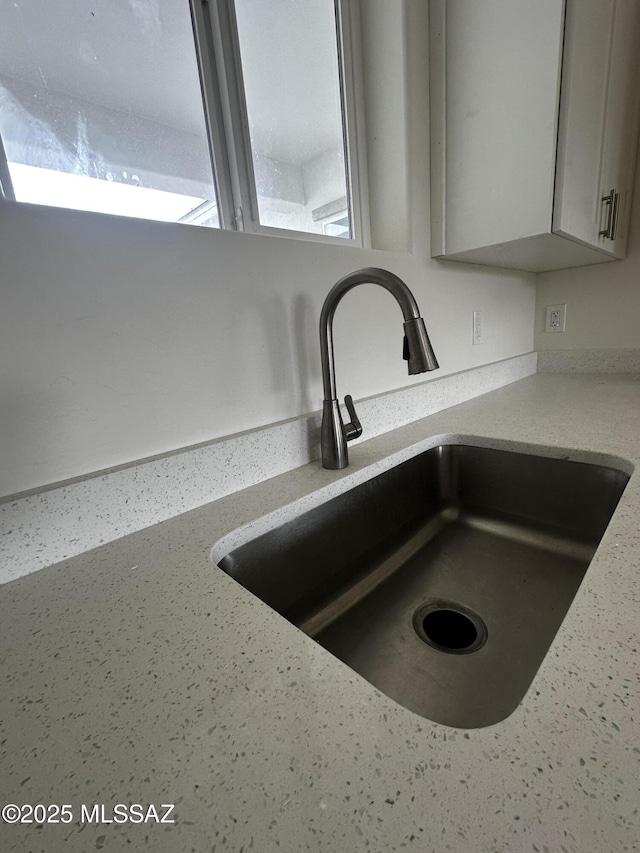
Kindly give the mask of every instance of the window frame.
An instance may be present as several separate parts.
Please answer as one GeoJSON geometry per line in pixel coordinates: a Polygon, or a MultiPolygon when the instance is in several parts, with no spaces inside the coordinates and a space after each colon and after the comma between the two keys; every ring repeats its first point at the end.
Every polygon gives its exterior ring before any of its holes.
{"type": "Polygon", "coordinates": [[[9,170],[8,163],[1,134],[0,137],[0,200],[15,201],[15,195],[9,170]]]}
{"type": "MultiPolygon", "coordinates": [[[[265,225],[260,222],[234,0],[189,0],[190,10],[211,167],[214,181],[220,230],[233,230],[370,249],[369,208],[364,107],[364,88],[362,78],[362,56],[359,0],[333,0],[334,5],[347,189],[347,207],[352,235],[348,238],[265,225]]],[[[0,136],[0,201],[16,201],[3,143],[0,136]]]]}
{"type": "Polygon", "coordinates": [[[256,187],[234,0],[190,0],[208,130],[221,216],[221,227],[248,232],[359,247],[370,247],[363,96],[359,11],[359,0],[334,0],[338,62],[342,113],[348,209],[352,233],[352,238],[334,237],[319,233],[280,228],[260,223],[256,187]],[[223,168],[216,168],[217,161],[223,168]]]}

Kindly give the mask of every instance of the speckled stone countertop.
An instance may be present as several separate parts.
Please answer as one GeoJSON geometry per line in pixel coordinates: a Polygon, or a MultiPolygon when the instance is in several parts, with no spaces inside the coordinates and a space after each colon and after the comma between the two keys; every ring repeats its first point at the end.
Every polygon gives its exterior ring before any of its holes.
{"type": "Polygon", "coordinates": [[[0,792],[3,803],[72,804],[75,821],[67,825],[0,825],[0,850],[5,851],[224,851],[449,851],[453,853],[640,851],[640,473],[634,473],[575,600],[524,701],[508,719],[489,728],[462,731],[429,722],[393,702],[223,574],[209,559],[259,531],[312,505],[443,439],[473,436],[476,443],[616,463],[629,472],[640,462],[640,376],[537,375],[354,447],[350,469],[332,473],[313,463],[4,586],[1,590],[0,792]],[[106,805],[175,803],[175,825],[79,824],[80,805],[106,805]]]}

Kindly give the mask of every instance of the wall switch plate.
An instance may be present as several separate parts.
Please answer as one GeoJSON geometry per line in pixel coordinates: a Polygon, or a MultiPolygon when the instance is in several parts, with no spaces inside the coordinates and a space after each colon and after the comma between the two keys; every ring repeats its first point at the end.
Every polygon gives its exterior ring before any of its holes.
{"type": "Polygon", "coordinates": [[[473,328],[472,345],[479,345],[484,343],[484,312],[480,310],[474,310],[473,315],[473,328]]]}
{"type": "Polygon", "coordinates": [[[550,305],[546,307],[545,332],[565,332],[566,316],[566,304],[560,304],[558,305],[550,305]]]}

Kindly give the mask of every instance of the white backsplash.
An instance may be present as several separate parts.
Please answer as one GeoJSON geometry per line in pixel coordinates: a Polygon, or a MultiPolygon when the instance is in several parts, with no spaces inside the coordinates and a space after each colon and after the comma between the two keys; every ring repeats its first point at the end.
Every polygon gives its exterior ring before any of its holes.
{"type": "Polygon", "coordinates": [[[538,373],[640,373],[640,349],[573,349],[571,350],[541,350],[538,354],[538,373]]]}
{"type": "MultiPolygon", "coordinates": [[[[231,436],[202,445],[65,484],[34,494],[9,500],[0,505],[0,583],[5,583],[210,502],[236,491],[308,463],[319,456],[320,414],[314,414],[231,436]]],[[[536,373],[537,353],[529,353],[441,378],[436,378],[400,390],[355,402],[364,428],[362,441],[468,400],[536,373]]]]}

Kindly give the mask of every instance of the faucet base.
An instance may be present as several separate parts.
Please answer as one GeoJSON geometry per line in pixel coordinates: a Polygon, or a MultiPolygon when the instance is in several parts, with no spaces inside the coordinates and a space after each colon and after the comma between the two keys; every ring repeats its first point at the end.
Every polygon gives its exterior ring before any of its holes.
{"type": "Polygon", "coordinates": [[[348,454],[347,443],[344,433],[344,428],[338,400],[334,399],[325,400],[323,402],[323,412],[321,432],[322,467],[333,470],[343,469],[348,466],[348,454]]]}

